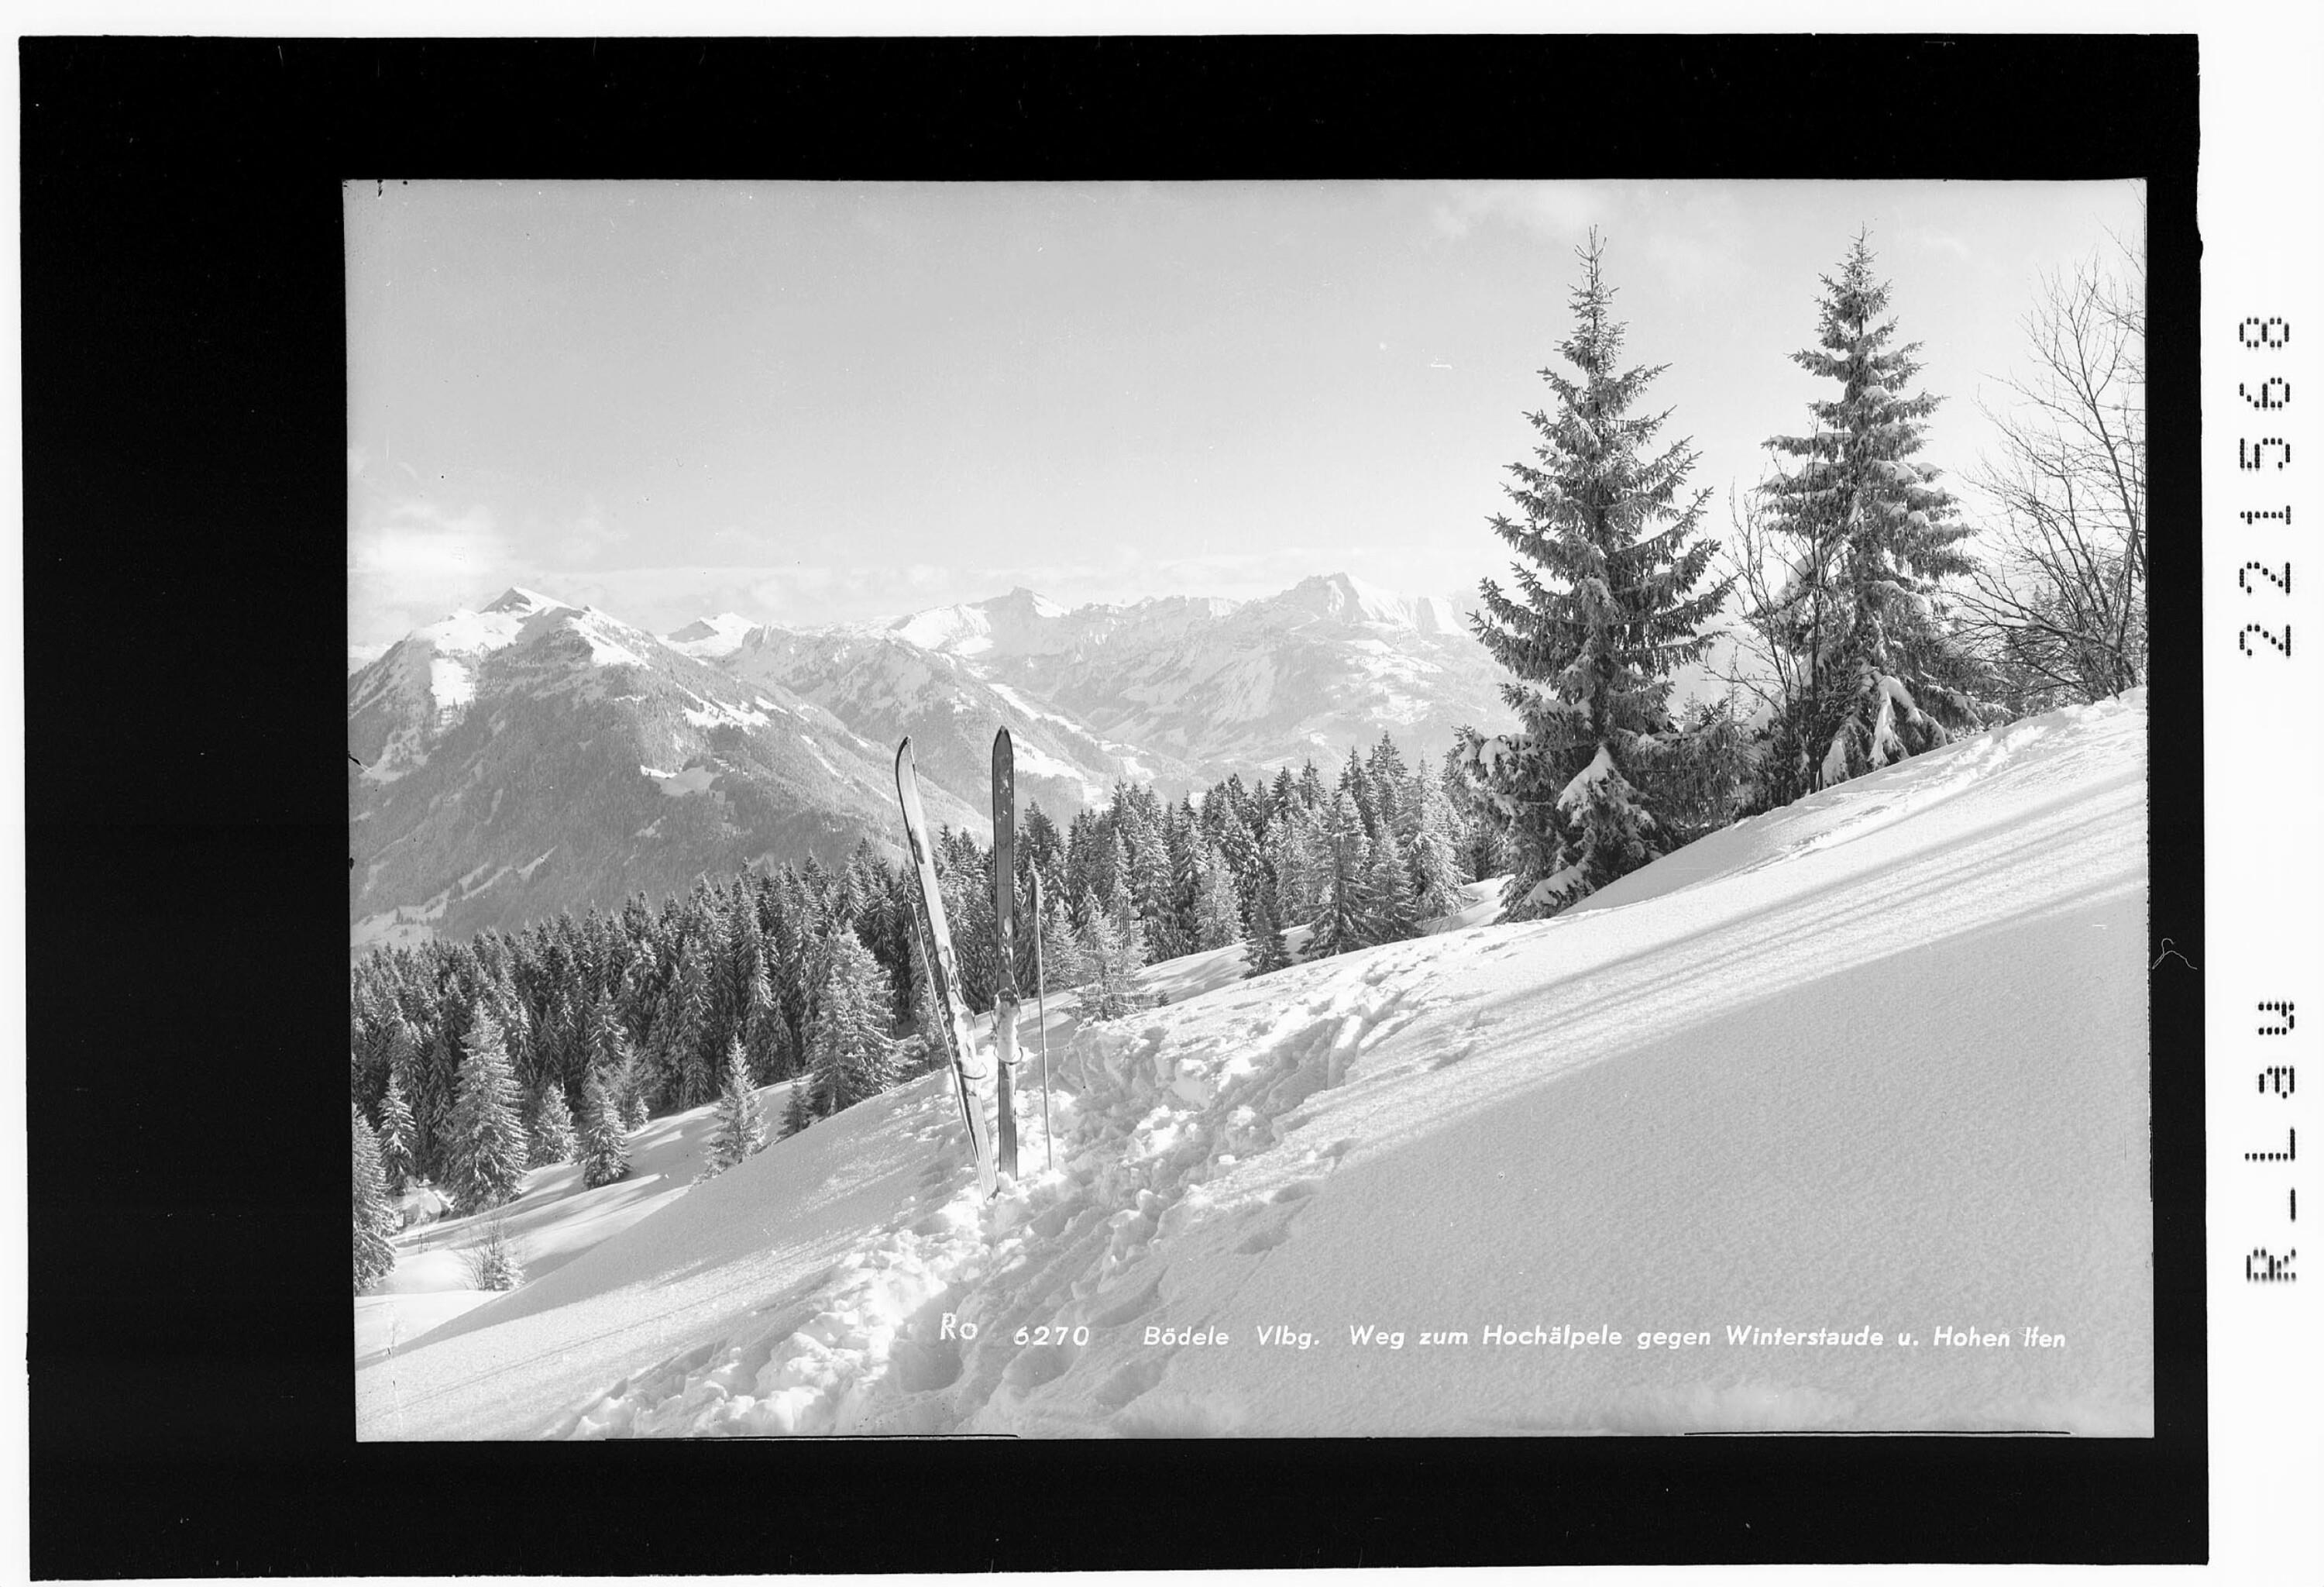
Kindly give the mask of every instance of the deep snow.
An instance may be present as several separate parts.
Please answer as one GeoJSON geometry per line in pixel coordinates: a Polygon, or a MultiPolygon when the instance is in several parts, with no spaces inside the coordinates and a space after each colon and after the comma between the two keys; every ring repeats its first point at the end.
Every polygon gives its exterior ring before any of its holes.
{"type": "Polygon", "coordinates": [[[408,1233],[393,1296],[359,1300],[358,1417],[366,1439],[787,1432],[1250,1435],[1970,1429],[2150,1435],[2153,1397],[2144,964],[2144,701],[2137,695],[1985,734],[1715,835],[1545,923],[1491,925],[1481,903],[1434,936],[1240,982],[1237,948],[1155,967],[1168,1007],[1088,1031],[1049,1005],[1056,1171],[1045,1170],[1037,1038],[1027,1018],[1020,1179],[979,1205],[945,1076],[923,1077],[688,1189],[708,1112],[655,1121],[640,1143],[644,1178],[579,1193],[567,1168],[538,1171],[510,1221],[536,1254],[522,1288],[477,1302],[447,1295],[465,1220],[408,1233]],[[1882,1333],[1882,1342],[1736,1342],[1749,1330],[1882,1333]],[[1940,1328],[2011,1342],[1939,1345],[1940,1328]]]}

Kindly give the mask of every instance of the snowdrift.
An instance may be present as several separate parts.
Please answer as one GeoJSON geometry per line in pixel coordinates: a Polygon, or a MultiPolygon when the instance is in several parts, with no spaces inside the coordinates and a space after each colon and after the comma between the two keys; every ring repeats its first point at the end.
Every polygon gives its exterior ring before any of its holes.
{"type": "MultiPolygon", "coordinates": [[[[1167,1007],[1086,1031],[1051,1007],[1052,1140],[1044,1139],[1031,1020],[1020,1178],[980,1205],[945,1078],[934,1075],[822,1122],[715,1180],[635,1206],[636,1190],[537,1191],[536,1240],[629,1204],[636,1220],[358,1368],[359,1428],[367,1439],[816,1433],[1266,1435],[1967,1429],[2151,1435],[2153,1401],[2145,989],[2144,706],[2136,695],[1983,734],[1718,834],[1546,923],[1473,925],[1480,906],[1424,938],[1239,981],[1239,949],[1156,967],[1167,1007]]],[[[681,1142],[708,1127],[700,1115],[656,1125],[681,1142]]]]}

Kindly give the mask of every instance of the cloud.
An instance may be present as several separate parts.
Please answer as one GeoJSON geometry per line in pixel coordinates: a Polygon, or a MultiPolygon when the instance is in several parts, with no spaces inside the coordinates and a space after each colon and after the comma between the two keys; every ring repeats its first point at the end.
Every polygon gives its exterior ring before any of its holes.
{"type": "Polygon", "coordinates": [[[519,580],[521,571],[488,510],[477,505],[456,513],[423,501],[405,500],[377,508],[350,530],[347,545],[350,637],[355,643],[391,640],[519,580]]]}
{"type": "Polygon", "coordinates": [[[391,508],[382,520],[356,530],[349,538],[349,567],[355,576],[400,579],[464,576],[478,565],[503,558],[504,549],[489,512],[479,505],[456,516],[426,503],[406,502],[391,508]]]}
{"type": "Polygon", "coordinates": [[[1573,238],[1604,217],[1608,206],[1605,193],[1593,185],[1568,182],[1493,181],[1433,185],[1427,219],[1432,234],[1445,240],[1463,239],[1480,224],[1511,226],[1560,241],[1573,238]]]}
{"type": "Polygon", "coordinates": [[[1445,548],[1419,543],[1386,545],[1315,542],[1249,552],[1200,549],[1175,556],[1153,556],[1135,548],[1119,548],[1112,557],[1073,562],[995,566],[962,573],[958,600],[977,600],[1022,585],[1070,606],[1089,603],[1126,604],[1157,595],[1213,596],[1240,601],[1274,595],[1313,576],[1344,572],[1400,595],[1420,595],[1472,588],[1476,575],[1489,565],[1477,558],[1447,554],[1445,548]]]}
{"type": "Polygon", "coordinates": [[[564,527],[555,539],[556,553],[559,560],[585,567],[595,563],[607,549],[626,541],[631,538],[628,531],[609,526],[592,509],[564,527]]]}
{"type": "Polygon", "coordinates": [[[622,568],[543,568],[523,582],[575,604],[594,605],[652,632],[666,633],[696,618],[733,612],[752,620],[805,627],[886,616],[997,593],[964,585],[954,570],[923,563],[903,567],[842,568],[822,564],[698,564],[622,568]]]}
{"type": "Polygon", "coordinates": [[[1643,189],[1633,195],[1643,222],[1645,263],[1674,291],[1685,297],[1730,297],[1744,276],[1751,234],[1737,193],[1729,186],[1687,183],[1643,189]]]}

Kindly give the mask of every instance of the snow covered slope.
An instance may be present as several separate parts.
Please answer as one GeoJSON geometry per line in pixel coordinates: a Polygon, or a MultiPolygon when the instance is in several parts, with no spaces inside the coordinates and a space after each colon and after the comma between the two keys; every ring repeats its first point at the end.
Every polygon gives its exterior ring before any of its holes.
{"type": "Polygon", "coordinates": [[[476,674],[487,656],[514,642],[529,620],[547,611],[571,609],[551,597],[513,586],[479,611],[459,610],[389,646],[374,662],[349,670],[349,749],[364,763],[364,779],[374,783],[390,782],[425,763],[429,748],[463,719],[475,697],[476,674]]]}
{"type": "MultiPolygon", "coordinates": [[[[1156,967],[1169,1006],[1085,1031],[1051,1002],[1056,1170],[1046,1170],[1037,1078],[1025,1087],[1024,1178],[980,1204],[945,1079],[932,1075],[821,1123],[358,1370],[359,1432],[368,1439],[797,1432],[982,1432],[1042,1435],[1638,1433],[1708,1429],[2025,1429],[2142,1436],[2154,1425],[2145,1027],[2144,702],[2136,695],[1981,735],[1720,833],[1548,922],[1463,927],[1240,982],[1228,953],[1156,967]]],[[[565,1197],[559,1225],[624,1194],[619,1186],[565,1197]]]]}
{"type": "Polygon", "coordinates": [[[663,637],[665,642],[676,650],[700,659],[715,659],[730,654],[742,644],[746,635],[756,626],[750,619],[730,613],[697,620],[663,637]]]}

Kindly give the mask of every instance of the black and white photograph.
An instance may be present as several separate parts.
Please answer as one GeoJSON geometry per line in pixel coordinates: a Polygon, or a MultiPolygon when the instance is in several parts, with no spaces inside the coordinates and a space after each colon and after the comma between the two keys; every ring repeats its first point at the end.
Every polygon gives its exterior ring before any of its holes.
{"type": "Polygon", "coordinates": [[[879,181],[404,180],[346,182],[347,752],[355,1435],[363,1442],[978,1434],[1046,1438],[1943,1433],[2148,1439],[2157,1417],[2149,1039],[2145,185],[2137,180],[879,181]]]}
{"type": "Polygon", "coordinates": [[[2313,1300],[2297,1254],[2319,835],[2307,532],[2318,24],[2253,14],[1924,16],[1887,35],[1843,9],[1545,15],[1492,0],[1421,13],[1077,6],[411,6],[294,38],[281,17],[183,10],[171,33],[105,5],[28,16],[14,73],[23,521],[21,755],[0,776],[23,809],[27,1520],[22,1573],[40,1580],[1904,1565],[1934,1573],[2157,1564],[2272,1581],[2315,1558],[2313,1300]]]}

